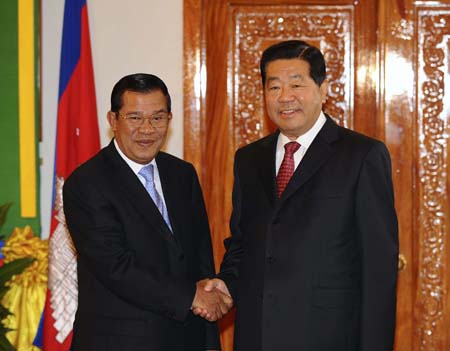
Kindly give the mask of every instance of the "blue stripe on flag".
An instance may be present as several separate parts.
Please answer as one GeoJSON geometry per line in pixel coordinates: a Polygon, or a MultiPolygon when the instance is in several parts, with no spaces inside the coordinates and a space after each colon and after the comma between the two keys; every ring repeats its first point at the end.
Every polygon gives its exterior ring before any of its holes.
{"type": "Polygon", "coordinates": [[[40,348],[41,350],[43,347],[43,327],[44,313],[42,312],[40,320],[38,327],[33,343],[33,345],[40,348]]]}
{"type": "Polygon", "coordinates": [[[81,15],[81,10],[86,4],[86,0],[72,0],[66,2],[64,13],[64,22],[62,39],[61,62],[60,73],[59,100],[64,92],[80,57],[81,15]]]}

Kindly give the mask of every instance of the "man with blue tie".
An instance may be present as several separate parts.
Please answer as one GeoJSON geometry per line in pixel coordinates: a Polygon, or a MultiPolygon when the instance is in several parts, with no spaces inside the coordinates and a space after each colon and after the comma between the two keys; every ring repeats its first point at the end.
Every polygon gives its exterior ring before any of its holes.
{"type": "Polygon", "coordinates": [[[114,86],[111,97],[111,108],[107,117],[114,134],[114,140],[95,156],[75,170],[65,183],[63,191],[65,216],[78,256],[79,303],[74,324],[72,351],[127,350],[139,351],[188,350],[220,350],[217,325],[192,314],[191,308],[205,308],[212,313],[211,319],[219,318],[232,306],[231,298],[217,290],[208,293],[202,288],[206,279],[215,275],[209,228],[202,194],[196,173],[192,165],[160,150],[164,143],[172,116],[170,95],[164,82],[156,76],[148,74],[133,74],[122,78],[114,86]]]}

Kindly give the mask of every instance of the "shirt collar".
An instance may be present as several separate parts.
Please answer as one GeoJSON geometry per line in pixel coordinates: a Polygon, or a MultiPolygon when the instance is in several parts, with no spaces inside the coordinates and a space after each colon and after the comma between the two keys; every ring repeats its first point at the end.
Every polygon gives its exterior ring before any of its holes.
{"type": "MultiPolygon", "coordinates": [[[[297,138],[295,141],[299,143],[301,147],[307,150],[325,123],[326,122],[326,118],[323,112],[321,111],[319,116],[314,125],[305,133],[297,138]]],[[[287,136],[280,132],[278,139],[277,146],[277,151],[283,148],[285,144],[292,141],[287,136]]]]}
{"type": "Polygon", "coordinates": [[[156,167],[156,163],[155,158],[150,162],[146,164],[140,164],[128,158],[121,150],[115,138],[114,141],[114,145],[119,154],[133,171],[133,172],[137,175],[142,168],[150,164],[153,164],[155,168],[156,167]]]}

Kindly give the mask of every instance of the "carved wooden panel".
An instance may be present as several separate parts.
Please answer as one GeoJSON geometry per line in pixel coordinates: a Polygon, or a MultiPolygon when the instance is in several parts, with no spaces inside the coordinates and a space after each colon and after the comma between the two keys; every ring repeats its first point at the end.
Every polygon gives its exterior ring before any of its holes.
{"type": "Polygon", "coordinates": [[[380,92],[378,98],[378,122],[385,127],[380,129],[377,137],[385,141],[391,154],[396,207],[398,216],[400,253],[404,259],[405,263],[398,275],[397,296],[397,319],[395,345],[394,351],[413,351],[416,343],[413,337],[415,328],[414,321],[415,287],[417,279],[415,260],[417,253],[414,241],[417,236],[416,225],[414,220],[416,208],[414,203],[415,193],[415,177],[414,172],[416,168],[414,131],[417,118],[415,113],[416,109],[415,103],[416,99],[414,64],[415,58],[414,54],[417,41],[413,14],[410,1],[380,1],[379,20],[379,45],[378,50],[380,57],[380,92]]]}
{"type": "Polygon", "coordinates": [[[419,310],[417,331],[419,335],[418,341],[421,351],[440,351],[449,350],[450,342],[450,334],[448,321],[450,309],[449,302],[449,295],[450,255],[449,221],[450,215],[449,196],[449,156],[448,151],[450,131],[449,125],[450,117],[450,39],[450,6],[418,7],[416,13],[416,24],[418,28],[417,79],[417,120],[418,168],[417,191],[418,203],[417,223],[421,250],[419,260],[417,299],[416,303],[419,310]]]}
{"type": "Polygon", "coordinates": [[[232,20],[232,39],[230,57],[232,57],[232,112],[234,127],[235,147],[241,147],[268,134],[273,128],[265,115],[263,103],[263,89],[260,76],[259,63],[262,53],[267,47],[281,40],[298,39],[304,40],[314,44],[323,52],[327,63],[327,77],[330,82],[326,110],[339,124],[352,127],[353,116],[351,107],[353,103],[351,92],[353,73],[353,58],[351,45],[353,37],[353,6],[234,6],[232,20]]]}
{"type": "Polygon", "coordinates": [[[185,18],[183,36],[183,63],[184,76],[183,83],[184,99],[183,103],[184,117],[184,155],[196,168],[200,179],[202,179],[201,165],[202,163],[202,153],[199,148],[203,145],[201,139],[203,127],[201,115],[204,95],[205,75],[201,73],[201,68],[206,69],[201,63],[201,56],[202,52],[201,47],[201,11],[202,7],[200,1],[196,0],[184,0],[183,10],[185,18]]]}
{"type": "MultiPolygon", "coordinates": [[[[403,0],[369,0],[365,1],[343,0],[184,0],[184,56],[185,158],[194,163],[200,176],[207,206],[217,267],[223,255],[223,239],[229,235],[228,224],[231,207],[232,169],[234,150],[266,134],[273,129],[265,115],[259,69],[259,61],[262,51],[274,42],[286,39],[303,39],[316,45],[325,53],[331,85],[326,109],[339,123],[385,141],[391,153],[394,184],[400,232],[400,250],[408,263],[399,274],[396,340],[395,351],[450,351],[450,206],[448,197],[450,159],[448,154],[450,110],[450,0],[427,1],[403,0]]],[[[221,322],[223,351],[232,350],[232,318],[221,322]]]]}

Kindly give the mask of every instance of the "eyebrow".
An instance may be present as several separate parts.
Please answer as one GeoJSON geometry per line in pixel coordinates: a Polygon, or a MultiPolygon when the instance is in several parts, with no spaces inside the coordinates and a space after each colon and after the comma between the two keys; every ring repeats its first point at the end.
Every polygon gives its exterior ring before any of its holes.
{"type": "MultiPolygon", "coordinates": [[[[168,112],[166,108],[162,108],[156,111],[152,112],[152,114],[156,114],[158,113],[165,112],[169,113],[168,112]]],[[[128,111],[127,114],[145,114],[141,111],[128,111]]]]}
{"type": "Polygon", "coordinates": [[[154,112],[152,113],[155,114],[163,112],[168,112],[166,108],[161,108],[161,109],[154,112]]]}
{"type": "MultiPolygon", "coordinates": [[[[290,76],[289,75],[289,79],[298,79],[303,80],[304,78],[304,76],[300,74],[294,74],[290,76]]],[[[273,77],[268,77],[266,81],[267,81],[267,83],[275,81],[279,81],[280,79],[281,78],[277,77],[271,76],[273,77]]]]}
{"type": "Polygon", "coordinates": [[[268,77],[266,81],[267,81],[267,83],[274,81],[277,81],[281,79],[277,77],[268,77]]]}

